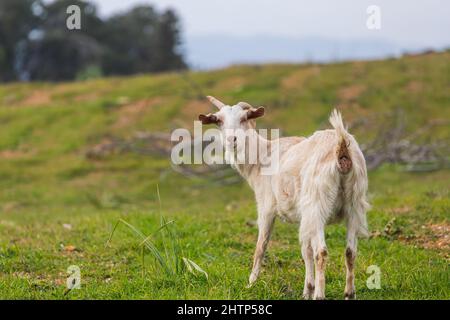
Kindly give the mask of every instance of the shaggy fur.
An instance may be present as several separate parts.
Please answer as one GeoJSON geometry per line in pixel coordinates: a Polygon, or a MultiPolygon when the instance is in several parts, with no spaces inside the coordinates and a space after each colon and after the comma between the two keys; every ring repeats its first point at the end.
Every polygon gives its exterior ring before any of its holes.
{"type": "Polygon", "coordinates": [[[254,258],[252,271],[249,280],[249,286],[256,281],[260,272],[262,261],[270,236],[275,218],[278,217],[286,221],[299,224],[299,236],[302,254],[305,264],[304,298],[325,299],[325,270],[328,253],[325,238],[325,226],[329,223],[344,220],[347,227],[346,267],[347,271],[345,293],[345,298],[355,298],[354,267],[357,249],[357,235],[367,236],[366,212],[369,207],[366,197],[368,182],[365,160],[356,140],[345,128],[340,113],[334,110],[329,119],[333,129],[317,131],[309,137],[289,137],[276,140],[267,140],[256,133],[254,119],[264,115],[264,108],[254,108],[246,103],[240,103],[232,107],[226,105],[215,98],[209,97],[210,101],[220,109],[214,114],[198,116],[203,124],[216,123],[221,129],[226,153],[235,156],[242,150],[236,146],[236,139],[228,134],[228,130],[233,129],[247,130],[262,145],[266,146],[268,151],[261,158],[269,157],[272,152],[279,152],[279,170],[270,176],[261,174],[262,163],[250,164],[234,164],[235,168],[248,182],[254,191],[257,204],[259,233],[254,258]]]}

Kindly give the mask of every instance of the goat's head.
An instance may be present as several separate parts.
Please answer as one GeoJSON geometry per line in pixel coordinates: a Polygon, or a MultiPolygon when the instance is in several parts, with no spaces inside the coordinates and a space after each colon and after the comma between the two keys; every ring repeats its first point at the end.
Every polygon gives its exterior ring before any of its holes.
{"type": "Polygon", "coordinates": [[[240,102],[233,106],[227,105],[213,97],[207,96],[211,103],[217,107],[219,111],[205,115],[206,114],[199,114],[199,120],[204,124],[215,124],[219,127],[226,149],[235,148],[239,149],[238,140],[238,134],[247,132],[247,130],[256,128],[255,119],[263,116],[265,111],[264,107],[260,107],[256,108],[245,102],[240,102]]]}

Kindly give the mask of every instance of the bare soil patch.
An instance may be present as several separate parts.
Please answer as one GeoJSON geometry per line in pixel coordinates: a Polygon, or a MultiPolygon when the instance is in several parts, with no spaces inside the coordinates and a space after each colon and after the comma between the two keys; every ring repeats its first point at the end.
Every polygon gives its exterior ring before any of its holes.
{"type": "Polygon", "coordinates": [[[351,101],[355,101],[366,89],[367,88],[363,85],[359,84],[355,84],[343,88],[338,91],[338,98],[342,101],[346,102],[351,101]]]}
{"type": "Polygon", "coordinates": [[[187,122],[191,122],[198,119],[198,115],[202,113],[209,113],[213,111],[212,105],[207,101],[205,100],[193,100],[181,108],[181,118],[187,121],[187,122]]]}
{"type": "Polygon", "coordinates": [[[44,90],[35,90],[26,98],[20,102],[20,105],[29,106],[38,106],[47,105],[52,102],[51,101],[51,96],[48,91],[44,90]]]}
{"type": "Polygon", "coordinates": [[[0,150],[0,159],[18,159],[26,157],[31,154],[30,153],[30,152],[22,150],[0,150]]]}
{"type": "Polygon", "coordinates": [[[115,124],[114,123],[114,128],[123,128],[135,123],[140,118],[145,114],[150,111],[153,107],[159,104],[163,100],[159,97],[155,97],[157,98],[139,100],[125,105],[120,108],[118,112],[119,113],[118,118],[115,124]]]}
{"type": "Polygon", "coordinates": [[[316,66],[314,66],[309,68],[303,69],[303,68],[292,73],[288,76],[282,79],[281,85],[282,89],[291,90],[301,90],[303,86],[306,82],[309,79],[320,74],[320,67],[316,66]]]}
{"type": "Polygon", "coordinates": [[[240,90],[243,86],[247,84],[247,79],[243,76],[235,76],[228,78],[218,82],[213,91],[217,90],[224,91],[233,91],[240,90]]]}
{"type": "Polygon", "coordinates": [[[412,80],[414,81],[410,81],[406,86],[406,91],[412,93],[418,93],[422,92],[423,88],[423,84],[421,82],[412,80]]]}

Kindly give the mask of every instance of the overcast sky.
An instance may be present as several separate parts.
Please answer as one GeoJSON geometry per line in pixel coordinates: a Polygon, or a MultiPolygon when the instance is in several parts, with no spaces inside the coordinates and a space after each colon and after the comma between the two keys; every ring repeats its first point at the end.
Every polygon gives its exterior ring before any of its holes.
{"type": "Polygon", "coordinates": [[[450,1],[445,0],[327,0],[176,0],[93,0],[97,4],[101,14],[106,16],[118,11],[125,10],[137,4],[148,3],[153,4],[160,9],[171,7],[175,9],[181,17],[184,35],[187,39],[193,36],[218,34],[231,36],[268,35],[299,38],[313,36],[319,36],[336,39],[380,38],[391,41],[403,46],[433,46],[441,47],[450,45],[450,1]],[[368,6],[375,4],[381,8],[381,30],[368,30],[366,26],[367,15],[366,10],[368,6]]]}

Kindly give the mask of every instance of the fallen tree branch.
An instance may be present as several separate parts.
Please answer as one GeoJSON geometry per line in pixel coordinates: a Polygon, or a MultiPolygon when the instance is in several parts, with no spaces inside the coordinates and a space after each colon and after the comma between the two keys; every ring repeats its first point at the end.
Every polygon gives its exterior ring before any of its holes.
{"type": "MultiPolygon", "coordinates": [[[[447,141],[431,141],[431,131],[434,127],[442,125],[450,125],[443,121],[433,121],[411,133],[406,132],[406,118],[403,110],[397,109],[393,112],[383,116],[384,121],[366,117],[355,120],[349,125],[351,131],[357,131],[359,127],[376,133],[372,139],[360,145],[365,156],[368,170],[374,170],[386,163],[403,165],[406,171],[421,172],[450,168],[450,148],[447,141]]],[[[137,132],[129,139],[122,139],[115,137],[105,137],[101,143],[90,148],[85,154],[88,159],[100,159],[105,157],[122,153],[133,153],[148,156],[157,156],[170,157],[173,144],[170,139],[170,134],[158,132],[137,132]]],[[[175,165],[171,164],[172,170],[189,178],[206,178],[215,184],[222,185],[237,183],[242,181],[238,174],[227,165],[193,165],[187,164],[175,165]]],[[[199,140],[192,143],[190,147],[194,150],[194,143],[203,143],[203,149],[209,142],[199,140]]]]}

